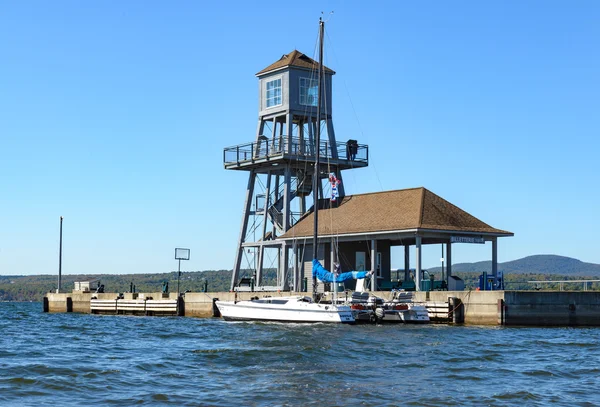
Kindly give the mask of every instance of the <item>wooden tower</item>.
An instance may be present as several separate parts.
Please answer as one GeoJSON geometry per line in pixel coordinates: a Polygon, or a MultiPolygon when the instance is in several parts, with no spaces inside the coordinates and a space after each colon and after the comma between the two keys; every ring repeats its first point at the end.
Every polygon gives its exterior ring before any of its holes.
{"type": "MultiPolygon", "coordinates": [[[[256,74],[259,80],[259,114],[255,142],[224,148],[224,168],[231,170],[240,170],[249,172],[240,232],[236,252],[231,283],[232,290],[239,284],[242,277],[254,277],[257,288],[267,290],[288,290],[301,291],[302,286],[297,275],[290,278],[289,254],[292,244],[276,239],[287,231],[304,215],[311,210],[314,202],[311,180],[315,170],[315,137],[317,126],[321,126],[319,178],[320,196],[323,196],[323,179],[328,182],[330,173],[335,173],[339,181],[342,177],[341,170],[366,167],[368,163],[368,146],[359,144],[354,140],[337,143],[331,115],[332,107],[332,78],[335,72],[328,68],[323,69],[323,93],[321,97],[321,121],[317,123],[318,62],[295,50],[256,74]],[[277,267],[277,282],[275,287],[263,287],[263,270],[269,267],[277,267]],[[245,257],[249,264],[242,264],[245,257]],[[273,255],[267,257],[266,250],[273,255]]],[[[339,199],[344,197],[344,186],[342,182],[338,186],[339,199]]]]}

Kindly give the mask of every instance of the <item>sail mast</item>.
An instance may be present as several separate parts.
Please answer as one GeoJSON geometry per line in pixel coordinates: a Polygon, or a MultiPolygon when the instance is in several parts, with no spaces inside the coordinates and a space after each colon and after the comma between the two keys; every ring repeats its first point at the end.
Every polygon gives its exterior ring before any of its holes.
{"type": "MultiPolygon", "coordinates": [[[[315,163],[313,179],[314,211],[313,251],[313,259],[317,259],[318,255],[318,214],[319,192],[320,143],[321,119],[321,106],[322,88],[323,66],[323,49],[324,23],[321,17],[319,20],[319,55],[318,78],[317,114],[316,120],[317,124],[316,129],[316,138],[315,142],[316,146],[315,153],[315,163]]],[[[313,273],[313,297],[316,297],[317,278],[313,273]]]]}

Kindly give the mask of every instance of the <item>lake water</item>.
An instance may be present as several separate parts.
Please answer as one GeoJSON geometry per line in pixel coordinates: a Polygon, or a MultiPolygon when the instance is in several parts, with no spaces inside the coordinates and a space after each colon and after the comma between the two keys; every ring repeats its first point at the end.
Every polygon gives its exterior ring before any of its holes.
{"type": "Polygon", "coordinates": [[[88,405],[259,406],[529,406],[600,406],[600,328],[526,328],[387,325],[375,326],[293,325],[255,323],[229,323],[216,319],[132,317],[73,314],[44,314],[40,303],[0,303],[0,406],[88,405]]]}

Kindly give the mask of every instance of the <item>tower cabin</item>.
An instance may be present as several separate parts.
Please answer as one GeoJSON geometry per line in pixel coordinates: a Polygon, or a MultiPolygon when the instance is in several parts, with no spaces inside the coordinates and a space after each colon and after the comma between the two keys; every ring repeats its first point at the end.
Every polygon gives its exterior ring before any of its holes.
{"type": "MultiPolygon", "coordinates": [[[[293,288],[287,283],[291,268],[289,264],[290,241],[276,239],[287,232],[298,220],[309,212],[314,202],[314,193],[311,182],[315,169],[317,126],[321,131],[319,150],[320,157],[319,186],[322,197],[324,179],[328,181],[330,173],[334,173],[338,180],[343,180],[341,171],[369,166],[368,147],[351,138],[342,142],[337,142],[332,119],[332,78],[335,72],[323,66],[321,99],[318,95],[319,63],[295,49],[256,74],[259,80],[259,101],[258,124],[254,141],[230,147],[224,148],[224,169],[249,172],[239,239],[237,243],[231,285],[232,290],[239,286],[240,281],[252,279],[257,288],[300,291],[300,282],[294,279],[293,288]],[[264,268],[277,268],[277,280],[272,287],[263,287],[264,268]],[[317,118],[317,104],[320,99],[320,122],[317,118]],[[277,260],[267,265],[266,258],[277,260]]],[[[342,182],[338,186],[339,200],[344,198],[344,186],[342,182]]]]}

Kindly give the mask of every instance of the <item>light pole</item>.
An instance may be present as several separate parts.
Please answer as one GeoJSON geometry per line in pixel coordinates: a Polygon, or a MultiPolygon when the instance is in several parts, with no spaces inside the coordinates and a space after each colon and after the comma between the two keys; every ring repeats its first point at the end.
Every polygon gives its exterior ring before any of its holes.
{"type": "Polygon", "coordinates": [[[62,259],[62,234],[63,216],[60,216],[60,220],[59,245],[59,257],[58,278],[58,289],[57,287],[56,293],[60,293],[61,287],[62,259]]]}
{"type": "Polygon", "coordinates": [[[178,269],[177,290],[177,294],[179,297],[180,293],[180,277],[181,273],[180,268],[181,260],[189,260],[190,256],[190,249],[184,248],[175,248],[175,259],[178,260],[178,269]]]}

